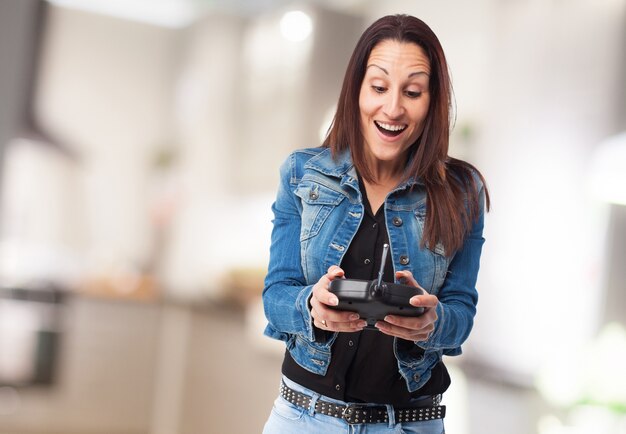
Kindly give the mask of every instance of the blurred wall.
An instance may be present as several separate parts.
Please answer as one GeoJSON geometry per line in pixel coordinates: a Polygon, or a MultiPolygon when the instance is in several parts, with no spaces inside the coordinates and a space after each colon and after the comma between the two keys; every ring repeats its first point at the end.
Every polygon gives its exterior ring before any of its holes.
{"type": "Polygon", "coordinates": [[[147,262],[151,245],[152,228],[149,219],[149,191],[148,176],[157,153],[173,135],[172,114],[172,85],[178,58],[179,38],[173,30],[79,11],[51,7],[39,80],[38,113],[44,124],[79,155],[79,183],[84,201],[85,241],[83,254],[88,258],[87,270],[109,271],[120,267],[141,268],[147,262]]]}
{"type": "Polygon", "coordinates": [[[348,56],[362,27],[359,17],[311,6],[307,9],[316,24],[312,36],[301,42],[288,41],[280,34],[280,19],[287,9],[270,11],[251,18],[223,13],[212,13],[187,28],[165,28],[53,6],[50,11],[39,82],[38,113],[45,125],[79,154],[77,186],[82,189],[84,229],[74,225],[75,235],[82,238],[85,272],[102,275],[123,272],[156,272],[168,294],[181,298],[198,298],[220,291],[219,277],[229,268],[265,268],[269,238],[256,235],[269,232],[271,202],[277,179],[279,162],[294,148],[319,145],[320,132],[337,96],[348,56]]]}

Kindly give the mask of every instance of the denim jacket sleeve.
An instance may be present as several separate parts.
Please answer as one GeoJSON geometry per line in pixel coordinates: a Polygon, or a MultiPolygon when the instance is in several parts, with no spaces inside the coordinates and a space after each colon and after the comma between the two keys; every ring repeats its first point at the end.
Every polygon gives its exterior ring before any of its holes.
{"type": "Polygon", "coordinates": [[[268,329],[273,329],[271,335],[298,335],[309,341],[315,341],[315,335],[309,305],[309,300],[312,290],[312,285],[307,285],[301,264],[300,239],[301,217],[302,206],[293,190],[298,181],[295,162],[296,154],[291,154],[280,168],[280,183],[275,203],[271,206],[274,216],[270,250],[270,260],[263,291],[263,302],[265,313],[269,323],[268,329]]]}
{"type": "Polygon", "coordinates": [[[461,353],[461,345],[468,337],[472,328],[478,300],[478,293],[476,289],[476,282],[479,269],[481,252],[484,241],[483,235],[485,198],[484,187],[479,183],[479,214],[470,231],[461,249],[457,251],[450,263],[445,281],[438,294],[439,303],[436,309],[438,318],[436,321],[434,331],[428,340],[416,342],[417,345],[427,351],[441,351],[447,355],[453,356],[461,353]]]}

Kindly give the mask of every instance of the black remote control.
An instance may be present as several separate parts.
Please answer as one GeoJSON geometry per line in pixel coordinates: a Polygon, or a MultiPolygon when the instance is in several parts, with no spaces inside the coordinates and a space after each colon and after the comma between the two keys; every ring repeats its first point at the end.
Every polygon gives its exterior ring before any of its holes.
{"type": "Polygon", "coordinates": [[[418,316],[424,313],[424,308],[412,306],[409,302],[410,298],[425,293],[419,288],[403,284],[382,282],[382,277],[386,258],[389,246],[384,244],[381,264],[377,280],[337,279],[330,282],[329,290],[339,298],[339,305],[329,307],[338,310],[357,312],[367,323],[366,329],[376,329],[375,324],[378,320],[383,320],[386,315],[411,316],[418,316]]]}

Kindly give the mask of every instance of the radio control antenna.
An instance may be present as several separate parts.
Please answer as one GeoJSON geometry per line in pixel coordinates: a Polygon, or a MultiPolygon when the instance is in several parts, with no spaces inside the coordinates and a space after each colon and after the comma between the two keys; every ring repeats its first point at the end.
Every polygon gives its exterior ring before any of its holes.
{"type": "Polygon", "coordinates": [[[383,276],[384,269],[389,248],[389,244],[385,243],[383,246],[382,258],[381,259],[380,268],[378,274],[378,278],[376,288],[377,291],[380,291],[382,286],[383,276]]]}

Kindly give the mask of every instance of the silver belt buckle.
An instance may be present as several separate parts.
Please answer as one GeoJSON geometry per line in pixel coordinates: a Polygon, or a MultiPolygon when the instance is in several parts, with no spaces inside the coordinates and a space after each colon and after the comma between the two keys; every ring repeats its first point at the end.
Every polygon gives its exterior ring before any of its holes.
{"type": "Polygon", "coordinates": [[[360,409],[362,406],[352,404],[346,406],[342,413],[342,418],[349,424],[358,424],[366,422],[364,419],[360,420],[360,409]]]}

